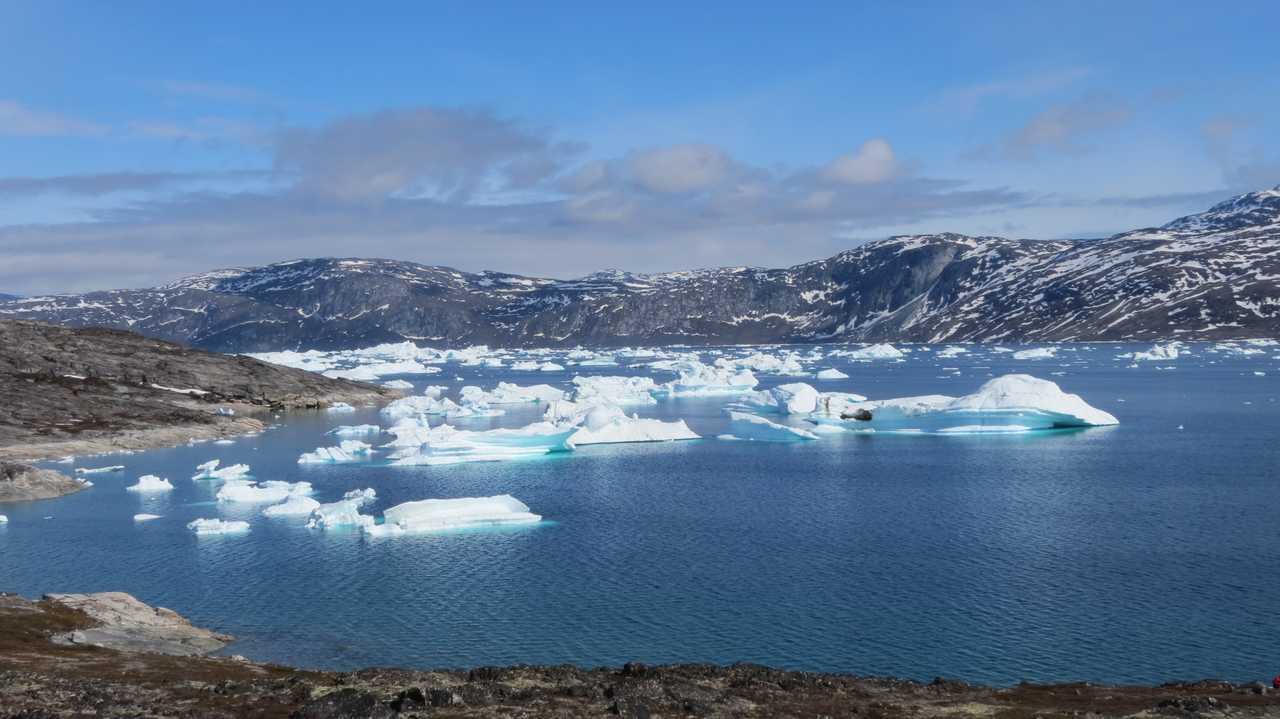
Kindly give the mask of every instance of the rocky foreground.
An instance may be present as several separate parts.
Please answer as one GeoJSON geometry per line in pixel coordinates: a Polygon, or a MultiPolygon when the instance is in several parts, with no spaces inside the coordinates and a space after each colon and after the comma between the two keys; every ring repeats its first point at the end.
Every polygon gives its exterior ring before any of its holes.
{"type": "Polygon", "coordinates": [[[1088,685],[1022,685],[1002,690],[941,679],[926,683],[890,679],[782,671],[754,665],[719,666],[701,665],[646,666],[632,663],[619,669],[515,666],[436,671],[373,669],[349,673],[307,671],[231,658],[198,656],[221,647],[231,638],[193,626],[172,611],[150,607],[125,594],[50,595],[39,602],[0,594],[0,717],[297,717],[301,718],[380,717],[686,717],[946,717],[1189,716],[1280,717],[1280,697],[1261,684],[1242,685],[1210,680],[1142,688],[1088,685]]]}
{"type": "Polygon", "coordinates": [[[193,439],[213,439],[263,430],[263,422],[249,415],[288,409],[319,408],[334,403],[367,404],[398,396],[397,392],[368,384],[328,378],[310,372],[273,365],[246,357],[209,353],[119,330],[64,328],[34,322],[0,321],[0,396],[4,404],[0,417],[0,460],[35,459],[177,445],[193,439]]]}

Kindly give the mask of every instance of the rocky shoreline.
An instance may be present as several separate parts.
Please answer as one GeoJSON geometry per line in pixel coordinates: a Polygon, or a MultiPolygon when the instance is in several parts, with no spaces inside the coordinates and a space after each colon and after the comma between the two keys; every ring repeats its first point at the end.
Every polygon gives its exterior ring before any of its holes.
{"type": "Polygon", "coordinates": [[[0,321],[0,397],[4,397],[7,411],[0,415],[0,460],[25,461],[155,448],[259,432],[266,426],[255,415],[293,409],[319,409],[335,403],[375,404],[400,396],[399,392],[370,384],[330,378],[310,372],[273,365],[250,358],[195,350],[123,331],[90,328],[74,329],[31,322],[0,321]]]}
{"type": "Polygon", "coordinates": [[[42,469],[19,463],[0,462],[0,502],[21,502],[60,497],[83,490],[88,485],[54,470],[42,469]]]}
{"type": "Polygon", "coordinates": [[[86,716],[109,717],[294,717],[301,719],[376,717],[600,717],[739,717],[942,717],[1195,716],[1280,717],[1280,697],[1263,685],[1208,681],[1147,687],[1123,687],[1086,684],[1035,685],[995,688],[939,679],[929,682],[779,670],[756,665],[676,665],[586,669],[570,666],[514,666],[432,671],[373,669],[351,672],[310,671],[228,657],[200,656],[224,645],[231,638],[193,626],[174,612],[148,606],[123,593],[50,595],[38,602],[0,593],[0,718],[86,716]]]}

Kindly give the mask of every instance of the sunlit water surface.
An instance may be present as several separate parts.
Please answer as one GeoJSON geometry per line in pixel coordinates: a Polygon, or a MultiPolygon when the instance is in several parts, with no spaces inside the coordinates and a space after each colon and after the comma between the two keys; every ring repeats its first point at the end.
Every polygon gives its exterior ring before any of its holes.
{"type": "MultiPolygon", "coordinates": [[[[534,460],[439,467],[299,466],[299,453],[336,442],[322,434],[335,425],[379,421],[376,409],[345,415],[290,413],[271,431],[227,445],[203,444],[117,457],[83,458],[75,466],[128,465],[122,474],[94,475],[94,488],[60,500],[0,506],[0,589],[26,594],[123,590],[240,638],[226,653],[313,667],[348,668],[370,665],[429,667],[515,663],[758,662],[790,668],[1006,683],[1028,680],[1158,681],[1209,676],[1252,680],[1280,667],[1280,385],[1280,349],[1247,358],[1208,353],[1131,368],[1115,355],[1134,347],[1099,345],[1062,351],[1057,359],[1021,362],[986,350],[943,360],[917,348],[904,362],[823,362],[849,372],[850,380],[811,382],[823,390],[855,391],[873,397],[970,393],[991,376],[1019,370],[1050,379],[1121,419],[1118,427],[1012,436],[833,435],[799,444],[718,441],[725,399],[669,400],[638,411],[644,416],[682,418],[707,439],[679,443],[595,446],[534,460]],[[379,497],[372,513],[408,500],[512,493],[547,519],[522,528],[372,539],[354,531],[308,531],[302,518],[264,518],[259,507],[216,503],[216,483],[190,481],[195,465],[212,458],[251,464],[256,478],[314,482],[319,501],[333,501],[350,488],[375,487],[379,497]],[[247,535],[197,537],[184,526],[198,516],[248,519],[247,535]],[[141,497],[123,489],[146,473],[169,477],[177,491],[141,497]],[[138,511],[164,517],[135,525],[138,511]]],[[[566,388],[574,373],[672,375],[636,367],[529,372],[447,366],[442,375],[410,377],[419,384],[550,383],[566,388]]],[[[530,404],[497,419],[454,422],[467,427],[520,426],[538,418],[542,408],[530,404]]],[[[762,387],[797,380],[762,376],[762,387]]]]}

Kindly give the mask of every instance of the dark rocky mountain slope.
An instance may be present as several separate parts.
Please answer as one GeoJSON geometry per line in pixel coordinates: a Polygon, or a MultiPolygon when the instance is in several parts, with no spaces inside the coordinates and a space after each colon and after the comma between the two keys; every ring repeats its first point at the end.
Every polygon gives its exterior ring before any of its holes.
{"type": "Polygon", "coordinates": [[[305,259],[248,269],[228,269],[190,277],[160,288],[27,298],[0,303],[0,317],[33,319],[67,325],[117,327],[214,350],[337,349],[408,339],[436,345],[489,344],[507,346],[614,345],[853,341],[997,341],[1214,339],[1280,336],[1280,191],[1280,187],[1241,196],[1159,227],[1126,232],[1106,239],[1042,241],[941,234],[896,237],[869,243],[826,259],[784,269],[732,268],[644,275],[608,271],[569,281],[487,272],[475,273],[382,259],[305,259]]]}

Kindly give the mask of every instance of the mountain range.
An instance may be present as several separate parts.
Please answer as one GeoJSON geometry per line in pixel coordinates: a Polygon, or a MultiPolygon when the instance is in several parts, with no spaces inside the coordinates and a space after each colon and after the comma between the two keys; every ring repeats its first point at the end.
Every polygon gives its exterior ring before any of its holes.
{"type": "Polygon", "coordinates": [[[302,259],[259,267],[224,269],[188,277],[162,287],[0,300],[0,319],[28,319],[63,325],[114,327],[207,349],[238,352],[289,349],[335,349],[406,340],[444,346],[487,344],[498,346],[634,345],[860,341],[1005,342],[1096,340],[1198,340],[1280,336],[1280,187],[1239,196],[1159,227],[1134,230],[1103,239],[1035,240],[943,234],[901,236],[870,242],[828,258],[783,269],[737,267],[653,274],[607,271],[568,281],[488,271],[477,273],[395,260],[347,258],[302,259]]]}

